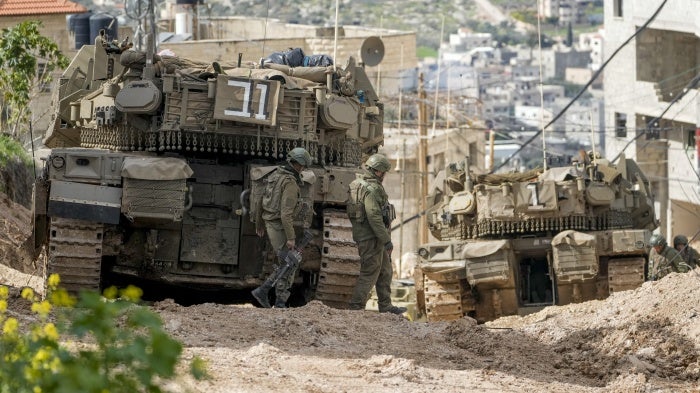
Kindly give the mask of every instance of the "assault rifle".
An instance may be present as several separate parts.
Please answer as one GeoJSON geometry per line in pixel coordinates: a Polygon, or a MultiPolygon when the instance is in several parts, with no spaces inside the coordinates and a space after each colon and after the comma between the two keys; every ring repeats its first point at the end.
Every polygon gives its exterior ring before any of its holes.
{"type": "Polygon", "coordinates": [[[282,265],[275,272],[271,279],[272,279],[271,286],[274,286],[280,278],[286,277],[287,273],[297,268],[301,262],[302,258],[301,250],[312,240],[313,236],[309,230],[304,230],[304,232],[301,239],[297,241],[296,248],[291,250],[284,246],[278,251],[277,256],[282,263],[282,265]]]}

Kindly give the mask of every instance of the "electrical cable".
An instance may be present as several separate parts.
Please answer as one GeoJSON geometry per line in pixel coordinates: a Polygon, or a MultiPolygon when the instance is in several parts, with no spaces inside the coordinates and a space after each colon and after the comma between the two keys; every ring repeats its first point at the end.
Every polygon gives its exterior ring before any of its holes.
{"type": "Polygon", "coordinates": [[[646,29],[649,24],[654,20],[665,6],[668,0],[664,0],[662,3],[647,21],[636,30],[628,39],[623,42],[601,66],[591,78],[589,81],[565,107],[547,124],[534,135],[525,142],[522,147],[512,154],[494,169],[492,173],[500,169],[516,155],[522,151],[524,147],[533,141],[550,125],[558,120],[566,111],[593,83],[616,55],[630,42],[640,33],[646,29]]]}

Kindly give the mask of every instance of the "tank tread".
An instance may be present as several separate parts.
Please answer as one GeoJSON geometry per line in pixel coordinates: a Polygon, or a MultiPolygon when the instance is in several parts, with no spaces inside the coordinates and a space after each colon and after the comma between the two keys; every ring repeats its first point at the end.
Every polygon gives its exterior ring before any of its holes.
{"type": "Polygon", "coordinates": [[[340,210],[326,209],[323,213],[324,226],[323,231],[324,242],[322,252],[318,286],[316,292],[316,298],[329,307],[347,309],[359,274],[360,266],[360,260],[355,243],[352,239],[352,227],[346,213],[340,210]]]}
{"type": "Polygon", "coordinates": [[[72,293],[77,293],[82,290],[100,290],[103,229],[103,224],[71,219],[52,217],[50,226],[47,274],[59,274],[62,288],[72,293]]]}
{"type": "Polygon", "coordinates": [[[467,299],[463,299],[464,290],[462,280],[455,278],[447,278],[436,274],[434,278],[424,274],[424,292],[426,312],[428,321],[446,321],[460,319],[464,314],[463,307],[464,303],[471,304],[467,299]]]}
{"type": "Polygon", "coordinates": [[[618,292],[637,288],[644,283],[645,275],[645,270],[646,260],[642,257],[634,258],[620,258],[610,259],[608,263],[608,287],[609,293],[618,292]]]}

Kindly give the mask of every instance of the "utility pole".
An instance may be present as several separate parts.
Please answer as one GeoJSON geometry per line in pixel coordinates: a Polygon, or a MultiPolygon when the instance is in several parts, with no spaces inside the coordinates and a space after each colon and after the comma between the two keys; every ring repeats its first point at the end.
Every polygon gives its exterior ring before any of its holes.
{"type": "Polygon", "coordinates": [[[419,212],[421,215],[419,221],[419,235],[420,244],[424,244],[428,242],[427,229],[427,221],[424,213],[427,208],[427,192],[428,188],[427,171],[427,112],[425,103],[427,96],[424,87],[424,74],[420,73],[419,78],[418,107],[419,139],[418,159],[419,169],[419,174],[421,178],[421,186],[420,190],[421,200],[419,212]]]}

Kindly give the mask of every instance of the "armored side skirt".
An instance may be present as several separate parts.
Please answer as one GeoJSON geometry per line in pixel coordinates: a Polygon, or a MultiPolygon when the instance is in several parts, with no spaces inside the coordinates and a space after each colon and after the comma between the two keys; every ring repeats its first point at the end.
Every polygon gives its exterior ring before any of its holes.
{"type": "Polygon", "coordinates": [[[51,184],[48,206],[48,215],[53,216],[112,224],[118,224],[120,217],[122,188],[80,183],[53,180],[51,184]]]}

